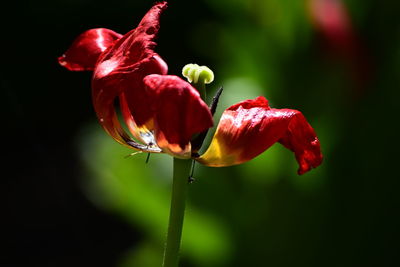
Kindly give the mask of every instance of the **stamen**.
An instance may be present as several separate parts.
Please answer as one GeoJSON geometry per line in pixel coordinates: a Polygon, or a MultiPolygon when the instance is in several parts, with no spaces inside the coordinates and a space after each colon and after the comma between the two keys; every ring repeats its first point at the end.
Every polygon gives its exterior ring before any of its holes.
{"type": "Polygon", "coordinates": [[[190,176],[188,178],[188,183],[190,184],[194,182],[195,180],[194,176],[193,178],[195,165],[196,162],[193,160],[192,161],[191,173],[190,176]]]}
{"type": "Polygon", "coordinates": [[[132,153],[131,153],[125,156],[124,158],[127,158],[133,156],[137,154],[144,153],[141,151],[137,151],[132,153]]]}
{"type": "Polygon", "coordinates": [[[223,87],[220,87],[213,98],[211,103],[210,106],[210,110],[212,114],[213,116],[215,112],[219,101],[219,99],[222,93],[223,89],[223,87]]]}
{"type": "MultiPolygon", "coordinates": [[[[207,135],[208,131],[208,129],[195,136],[191,141],[192,149],[192,157],[198,157],[197,151],[200,150],[201,146],[202,146],[205,139],[207,135]]],[[[223,90],[223,87],[220,87],[213,98],[211,103],[210,106],[210,111],[213,116],[215,112],[218,104],[219,99],[223,90]]]]}

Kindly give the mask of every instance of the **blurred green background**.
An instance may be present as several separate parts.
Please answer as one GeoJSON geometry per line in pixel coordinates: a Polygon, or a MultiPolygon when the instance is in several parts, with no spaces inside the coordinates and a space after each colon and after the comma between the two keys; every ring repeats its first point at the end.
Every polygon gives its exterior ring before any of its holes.
{"type": "MultiPolygon", "coordinates": [[[[319,135],[325,162],[318,168],[302,176],[296,175],[297,165],[293,154],[278,144],[250,162],[230,168],[212,168],[196,165],[194,183],[190,185],[182,249],[182,267],[270,266],[343,267],[352,266],[397,266],[399,262],[399,227],[398,114],[400,54],[400,2],[355,0],[203,0],[199,1],[172,1],[163,16],[156,50],[168,63],[171,74],[178,74],[186,63],[203,64],[213,68],[216,78],[209,88],[209,95],[222,85],[225,89],[216,115],[238,101],[264,95],[274,108],[291,108],[301,110],[319,135]]],[[[165,155],[154,155],[145,165],[146,154],[125,158],[131,152],[108,137],[98,124],[91,104],[90,73],[71,73],[59,66],[56,60],[80,33],[90,28],[105,27],[124,34],[136,26],[154,1],[37,0],[16,2],[3,9],[3,44],[1,80],[3,106],[3,163],[0,237],[4,247],[0,252],[0,266],[84,266],[147,267],[160,266],[168,218],[172,159],[165,155]]]]}

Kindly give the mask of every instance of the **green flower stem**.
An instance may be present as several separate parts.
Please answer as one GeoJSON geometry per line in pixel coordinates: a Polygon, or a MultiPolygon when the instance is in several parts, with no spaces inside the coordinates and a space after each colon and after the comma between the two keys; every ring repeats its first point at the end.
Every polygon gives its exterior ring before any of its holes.
{"type": "Polygon", "coordinates": [[[179,251],[181,239],[184,216],[186,195],[187,194],[188,180],[189,175],[190,175],[192,160],[185,160],[174,158],[173,165],[173,179],[172,192],[170,213],[169,222],[166,245],[164,250],[163,267],[177,267],[179,259],[179,251]]]}
{"type": "Polygon", "coordinates": [[[206,87],[204,82],[202,81],[200,81],[196,83],[193,83],[193,87],[195,87],[198,91],[200,94],[201,99],[207,103],[206,94],[206,87]]]}

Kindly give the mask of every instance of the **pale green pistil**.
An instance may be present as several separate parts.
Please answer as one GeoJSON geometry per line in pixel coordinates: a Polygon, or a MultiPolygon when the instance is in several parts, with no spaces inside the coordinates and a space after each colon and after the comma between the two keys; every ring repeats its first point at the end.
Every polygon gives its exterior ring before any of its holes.
{"type": "Polygon", "coordinates": [[[188,64],[183,67],[182,71],[182,75],[198,90],[203,100],[206,100],[206,96],[205,85],[211,83],[214,79],[214,75],[213,71],[206,66],[200,66],[197,64],[188,64]]]}

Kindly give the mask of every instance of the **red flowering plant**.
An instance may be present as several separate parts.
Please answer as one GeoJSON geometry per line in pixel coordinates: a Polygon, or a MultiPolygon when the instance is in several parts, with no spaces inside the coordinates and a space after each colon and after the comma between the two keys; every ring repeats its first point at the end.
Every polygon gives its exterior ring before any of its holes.
{"type": "Polygon", "coordinates": [[[137,27],[124,35],[102,28],[88,30],[80,35],[66,52],[58,60],[61,65],[72,71],[93,71],[92,86],[92,93],[94,108],[100,123],[107,133],[120,143],[135,150],[151,153],[167,153],[175,157],[174,162],[173,184],[170,219],[163,266],[177,266],[183,218],[186,185],[193,159],[207,166],[221,167],[243,163],[255,157],[277,142],[294,152],[299,165],[298,173],[302,174],[321,164],[322,158],[319,141],[313,129],[300,111],[289,109],[275,109],[270,107],[267,100],[261,96],[255,99],[242,101],[230,107],[223,112],[215,133],[208,148],[201,156],[198,153],[208,129],[213,126],[213,117],[221,90],[216,94],[209,108],[205,101],[205,84],[212,82],[214,78],[212,71],[206,67],[190,64],[184,67],[183,73],[188,82],[175,75],[167,75],[168,66],[154,50],[156,45],[155,41],[160,25],[160,15],[167,6],[167,2],[161,2],[154,5],[143,18],[137,27]],[[118,119],[115,102],[118,98],[121,114],[130,134],[125,131],[118,119]]]}

